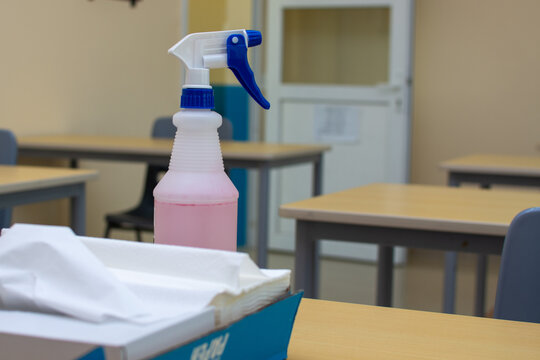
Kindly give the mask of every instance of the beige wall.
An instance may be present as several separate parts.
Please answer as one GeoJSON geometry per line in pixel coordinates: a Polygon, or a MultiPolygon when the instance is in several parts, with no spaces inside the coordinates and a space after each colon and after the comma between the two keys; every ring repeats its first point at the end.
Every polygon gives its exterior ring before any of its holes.
{"type": "Polygon", "coordinates": [[[439,184],[445,183],[445,173],[436,167],[439,162],[446,159],[471,153],[486,152],[509,154],[540,155],[536,148],[540,141],[540,44],[540,1],[536,0],[438,0],[417,0],[416,16],[414,106],[412,137],[412,157],[411,182],[439,184]]]}
{"type": "MultiPolygon", "coordinates": [[[[57,133],[103,134],[148,136],[153,118],[178,110],[180,67],[177,61],[166,50],[180,38],[180,0],[141,1],[134,9],[125,1],[96,0],[67,1],[63,0],[33,1],[1,0],[0,5],[0,127],[10,128],[18,135],[57,133]]],[[[103,229],[103,213],[123,209],[136,204],[142,187],[143,165],[97,162],[83,162],[81,166],[96,168],[100,171],[100,179],[89,184],[88,193],[88,234],[101,236],[103,229]]],[[[65,202],[51,202],[41,205],[15,208],[14,220],[22,222],[64,223],[68,220],[65,202]]]]}

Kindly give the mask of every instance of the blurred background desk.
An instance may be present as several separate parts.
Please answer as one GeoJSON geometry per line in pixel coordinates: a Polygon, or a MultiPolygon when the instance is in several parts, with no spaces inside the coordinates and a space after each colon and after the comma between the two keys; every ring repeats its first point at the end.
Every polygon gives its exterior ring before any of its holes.
{"type": "MultiPolygon", "coordinates": [[[[305,289],[305,297],[316,297],[318,293],[318,240],[325,239],[378,244],[379,249],[376,305],[392,306],[393,247],[397,246],[490,254],[500,254],[509,223],[520,211],[540,204],[540,194],[498,190],[488,191],[477,189],[405,184],[372,184],[287,204],[280,206],[280,216],[296,219],[295,289],[305,289]]],[[[452,292],[447,296],[454,296],[453,289],[445,287],[445,291],[452,292]]],[[[483,310],[475,315],[483,316],[483,310]]]]}
{"type": "Polygon", "coordinates": [[[302,299],[296,319],[288,351],[288,360],[379,359],[508,359],[540,359],[540,324],[417,311],[308,299],[302,299]]]}
{"type": "Polygon", "coordinates": [[[439,166],[448,172],[448,184],[451,186],[458,186],[464,182],[476,183],[486,187],[493,185],[535,186],[540,188],[540,157],[526,156],[514,156],[487,154],[476,154],[448,160],[441,163],[439,166]]]}
{"type": "MultiPolygon", "coordinates": [[[[312,195],[319,195],[322,190],[322,171],[323,153],[329,150],[330,146],[290,144],[274,144],[258,142],[248,142],[222,141],[221,146],[225,167],[230,168],[244,168],[255,169],[259,170],[258,193],[257,264],[261,267],[266,267],[268,242],[268,221],[270,169],[285,166],[303,163],[313,163],[312,182],[312,195]]],[[[77,159],[96,159],[121,161],[145,162],[151,164],[168,165],[172,147],[172,139],[154,139],[147,137],[82,136],[78,135],[51,135],[49,136],[40,136],[18,137],[19,156],[38,157],[67,158],[72,160],[72,166],[76,166],[77,159]]]]}
{"type": "Polygon", "coordinates": [[[94,170],[70,169],[30,166],[8,166],[0,165],[0,208],[27,204],[69,197],[71,200],[71,226],[75,233],[81,235],[85,235],[85,183],[90,180],[97,178],[98,173],[94,170]]]}

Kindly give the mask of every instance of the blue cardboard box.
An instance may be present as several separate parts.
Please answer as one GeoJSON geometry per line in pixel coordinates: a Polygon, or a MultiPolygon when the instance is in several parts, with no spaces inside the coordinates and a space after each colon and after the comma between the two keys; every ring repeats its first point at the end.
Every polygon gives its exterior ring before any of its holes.
{"type": "MultiPolygon", "coordinates": [[[[294,322],[303,292],[298,292],[282,299],[221,329],[215,331],[198,339],[174,348],[166,349],[150,358],[157,360],[236,360],[240,359],[253,360],[282,360],[287,358],[287,350],[294,322]]],[[[83,360],[107,360],[104,348],[98,347],[78,359],[83,360]]]]}

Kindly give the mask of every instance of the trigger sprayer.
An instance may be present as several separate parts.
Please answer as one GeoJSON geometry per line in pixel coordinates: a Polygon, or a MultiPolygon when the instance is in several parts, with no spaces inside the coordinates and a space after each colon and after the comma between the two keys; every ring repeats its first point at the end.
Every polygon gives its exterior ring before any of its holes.
{"type": "Polygon", "coordinates": [[[154,190],[155,207],[154,218],[154,238],[156,243],[191,246],[236,251],[238,191],[225,173],[217,130],[222,122],[222,117],[212,110],[214,106],[214,98],[209,79],[209,69],[229,67],[250,96],[262,107],[267,109],[271,106],[263,96],[256,82],[247,58],[247,48],[261,44],[262,37],[260,32],[249,30],[232,30],[189,34],[168,50],[185,64],[185,79],[182,91],[180,111],[173,116],[173,122],[177,129],[168,170],[154,190]]]}

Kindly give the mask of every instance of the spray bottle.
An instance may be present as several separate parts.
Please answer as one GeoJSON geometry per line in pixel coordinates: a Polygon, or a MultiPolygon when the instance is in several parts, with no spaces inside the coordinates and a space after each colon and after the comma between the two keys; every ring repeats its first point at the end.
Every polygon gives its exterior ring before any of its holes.
{"type": "Polygon", "coordinates": [[[247,59],[247,48],[258,45],[263,41],[260,32],[248,30],[233,30],[190,34],[169,49],[169,53],[178,57],[186,67],[186,74],[181,97],[181,110],[173,116],[173,122],[177,129],[168,170],[154,190],[155,209],[154,218],[155,243],[200,247],[235,251],[237,240],[237,215],[238,191],[225,173],[217,130],[222,122],[222,117],[212,110],[214,106],[213,92],[209,80],[209,69],[229,67],[238,80],[255,101],[266,110],[270,107],[257,85],[247,59]]]}

